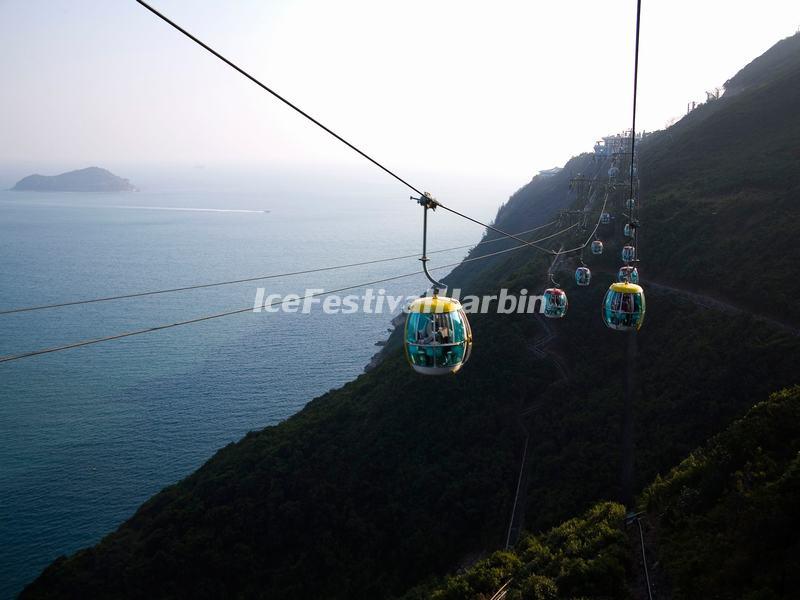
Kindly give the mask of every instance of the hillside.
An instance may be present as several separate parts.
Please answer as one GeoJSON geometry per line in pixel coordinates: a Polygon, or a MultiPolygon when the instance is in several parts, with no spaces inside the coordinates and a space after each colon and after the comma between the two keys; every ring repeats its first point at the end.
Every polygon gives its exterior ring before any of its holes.
{"type": "Polygon", "coordinates": [[[73,192],[105,192],[136,191],[135,187],[128,180],[117,176],[105,169],[97,167],[88,167],[88,168],[66,172],[58,175],[50,176],[36,174],[25,177],[16,183],[11,191],[73,192]]]}
{"type": "MultiPolygon", "coordinates": [[[[570,296],[570,314],[562,321],[546,324],[528,314],[473,316],[476,343],[470,364],[456,377],[432,381],[413,375],[395,345],[387,345],[384,362],[352,383],[310,402],[306,408],[280,425],[252,433],[221,450],[194,474],[156,495],[97,546],[57,560],[24,592],[23,597],[218,597],[378,598],[396,596],[459,567],[467,559],[504,546],[525,438],[529,440],[521,507],[524,529],[545,532],[583,513],[575,524],[618,520],[619,505],[596,504],[621,497],[620,477],[627,337],[606,329],[598,317],[601,298],[618,265],[619,244],[613,223],[598,231],[609,243],[605,255],[589,261],[596,275],[590,288],[570,285],[575,261],[562,260],[559,277],[570,296]],[[543,359],[536,340],[552,339],[543,359]]],[[[800,319],[790,300],[796,289],[800,137],[800,60],[799,54],[774,77],[753,75],[755,83],[702,108],[642,144],[640,166],[643,211],[642,280],[703,292],[750,310],[733,314],[705,307],[665,288],[648,288],[648,321],[638,336],[638,392],[634,406],[635,490],[640,490],[748,411],[756,399],[797,382],[798,337],[758,317],[774,315],[795,323],[800,319]]],[[[608,166],[582,154],[556,177],[535,179],[516,193],[498,213],[497,226],[519,232],[549,222],[561,207],[581,208],[574,196],[565,195],[570,174],[602,174],[608,166]]],[[[528,247],[459,266],[447,280],[467,293],[542,288],[550,258],[528,247]]],[[[557,529],[522,541],[558,556],[567,531],[557,529]]],[[[477,246],[470,259],[517,245],[506,241],[477,246]]],[[[748,69],[764,69],[768,61],[755,61],[735,77],[749,82],[748,69]]],[[[616,553],[612,525],[608,538],[588,536],[616,553]]],[[[551,247],[584,239],[583,233],[550,240],[551,247]]],[[[617,213],[623,192],[615,191],[609,205],[617,213]]],[[[620,574],[615,566],[603,563],[596,572],[620,574]]],[[[591,210],[596,219],[602,193],[599,189],[591,210]]],[[[555,225],[533,235],[556,231],[555,225]]]]}
{"type": "Polygon", "coordinates": [[[727,82],[735,91],[694,111],[675,126],[648,139],[641,152],[641,170],[647,194],[643,204],[647,221],[660,225],[643,235],[643,251],[648,258],[648,269],[654,277],[684,282],[692,288],[708,291],[754,309],[800,324],[800,313],[794,300],[800,293],[800,281],[790,276],[800,260],[800,247],[796,242],[797,225],[800,214],[800,121],[797,117],[797,107],[800,103],[800,34],[782,41],[727,82]]]}
{"type": "Polygon", "coordinates": [[[540,534],[526,536],[514,549],[499,551],[480,561],[459,575],[447,577],[444,581],[423,585],[404,596],[402,600],[480,600],[492,597],[497,590],[505,587],[507,600],[531,599],[538,600],[555,600],[559,598],[612,598],[625,596],[627,558],[629,553],[628,542],[624,527],[625,510],[622,505],[610,502],[601,502],[582,515],[569,520],[540,534]]]}
{"type": "Polygon", "coordinates": [[[658,543],[657,554],[671,580],[673,597],[677,600],[704,597],[726,599],[795,598],[800,581],[800,459],[800,388],[796,387],[775,394],[767,401],[758,404],[743,417],[683,461],[663,478],[659,478],[644,491],[642,504],[656,528],[658,543]]]}
{"type": "MultiPolygon", "coordinates": [[[[797,508],[800,503],[800,388],[796,387],[775,394],[752,408],[746,415],[691,454],[663,478],[658,477],[642,495],[645,525],[658,533],[646,536],[646,552],[665,574],[667,589],[659,589],[659,597],[736,599],[749,598],[790,598],[800,585],[800,512],[797,508]]],[[[539,535],[527,535],[513,549],[496,552],[460,574],[411,590],[403,600],[479,600],[488,598],[505,585],[507,600],[573,598],[625,598],[634,591],[627,588],[634,567],[628,557],[637,555],[639,537],[626,535],[624,507],[601,501],[580,517],[573,518],[539,535]]]]}

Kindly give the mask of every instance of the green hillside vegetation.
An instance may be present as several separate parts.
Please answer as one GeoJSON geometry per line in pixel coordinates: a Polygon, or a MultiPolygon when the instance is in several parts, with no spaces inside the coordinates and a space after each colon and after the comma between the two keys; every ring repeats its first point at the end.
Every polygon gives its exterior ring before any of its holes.
{"type": "MultiPolygon", "coordinates": [[[[382,598],[396,596],[454,570],[469,557],[503,547],[514,495],[523,441],[530,434],[526,489],[522,495],[526,530],[546,533],[525,537],[516,555],[497,554],[481,565],[487,579],[512,572],[531,582],[526,595],[589,594],[589,579],[616,598],[625,575],[618,548],[620,506],[605,503],[620,497],[621,431],[627,336],[606,329],[598,317],[601,298],[619,264],[619,220],[597,232],[610,243],[603,257],[585,257],[595,273],[592,287],[579,289],[571,283],[576,262],[564,259],[557,276],[571,297],[568,318],[550,325],[558,336],[550,346],[567,368],[569,380],[562,380],[552,360],[536,357],[529,347],[544,334],[539,318],[527,314],[471,316],[476,340],[472,360],[456,378],[421,379],[405,365],[395,333],[380,366],[340,389],[329,392],[280,425],[252,433],[223,449],[195,473],[151,498],[135,515],[96,546],[57,560],[22,594],[25,598],[158,597],[382,598]]],[[[641,272],[646,289],[649,276],[750,306],[758,312],[794,318],[796,254],[798,170],[791,170],[800,158],[800,72],[800,55],[774,77],[758,76],[758,85],[712,103],[642,144],[641,165],[643,216],[641,272]],[[766,103],[770,114],[753,117],[766,103]]],[[[648,289],[648,316],[638,339],[638,392],[634,417],[637,492],[750,410],[754,399],[796,383],[800,340],[753,316],[728,314],[698,306],[678,295],[648,289]]],[[[579,205],[566,192],[570,174],[603,174],[609,165],[582,154],[553,178],[538,177],[515,194],[497,215],[496,224],[507,231],[523,231],[550,221],[559,208],[579,205]]],[[[551,258],[527,247],[456,268],[447,283],[468,293],[496,293],[500,287],[540,293],[551,258]]],[[[513,241],[477,246],[470,258],[517,245],[513,241]]],[[[549,241],[554,246],[584,241],[585,232],[549,241]]],[[[616,190],[609,206],[618,215],[624,192],[616,190]]],[[[457,575],[451,585],[485,589],[457,575]]],[[[592,216],[597,217],[603,194],[599,187],[592,216]]],[[[774,63],[754,60],[752,70],[774,63]]]]}
{"type": "Polygon", "coordinates": [[[196,473],[145,503],[133,518],[95,547],[54,563],[26,593],[27,597],[161,596],[168,595],[216,598],[231,596],[257,597],[268,589],[271,597],[350,598],[404,591],[423,577],[445,570],[468,550],[498,545],[510,505],[510,481],[514,480],[521,433],[514,420],[527,378],[532,382],[553,376],[545,363],[533,369],[512,349],[524,343],[524,334],[507,325],[501,331],[512,346],[490,341],[486,327],[477,322],[475,332],[487,339],[476,351],[475,368],[452,380],[446,394],[420,378],[410,377],[400,355],[345,387],[314,400],[303,411],[280,425],[253,433],[223,449],[196,473]],[[486,360],[486,356],[502,357],[500,366],[486,360]]]}
{"type": "MultiPolygon", "coordinates": [[[[800,578],[800,386],[771,395],[770,399],[754,406],[747,414],[686,458],[663,478],[659,476],[642,494],[641,507],[656,524],[658,546],[647,550],[661,563],[671,586],[669,597],[677,599],[709,598],[747,600],[795,597],[800,578]]],[[[594,505],[588,512],[538,535],[527,535],[513,549],[496,552],[457,575],[424,585],[408,593],[402,600],[486,600],[508,582],[508,600],[539,600],[565,598],[629,598],[629,555],[639,549],[631,546],[625,531],[625,508],[617,503],[604,502],[594,505]]]]}
{"type": "MultiPolygon", "coordinates": [[[[511,196],[507,203],[500,207],[494,224],[504,231],[513,233],[539,227],[554,220],[559,210],[577,207],[575,193],[569,193],[570,178],[580,175],[587,177],[597,177],[605,174],[608,168],[606,161],[596,161],[590,154],[583,154],[568,161],[561,172],[549,177],[538,176],[511,196]]],[[[535,250],[524,248],[475,262],[466,262],[456,268],[444,281],[454,287],[460,287],[473,293],[480,291],[496,293],[500,282],[516,269],[533,259],[544,260],[543,256],[535,250]]],[[[506,238],[495,232],[488,230],[482,240],[492,243],[476,246],[465,258],[473,259],[520,246],[520,242],[506,238]]],[[[561,227],[555,226],[521,236],[528,240],[539,239],[563,228],[567,224],[561,227]]],[[[598,183],[593,189],[601,195],[605,185],[598,183]]],[[[570,238],[556,238],[566,241],[576,242],[580,236],[570,238]]],[[[534,283],[539,284],[540,277],[533,281],[526,281],[529,287],[534,283]]],[[[551,246],[554,242],[545,242],[544,246],[551,246]]]]}
{"type": "Polygon", "coordinates": [[[674,599],[708,598],[753,600],[796,597],[800,582],[800,387],[795,387],[773,395],[769,400],[756,405],[748,414],[687,458],[663,478],[659,478],[643,493],[643,505],[656,521],[659,541],[658,554],[671,578],[674,599]]]}
{"type": "Polygon", "coordinates": [[[489,598],[508,581],[506,600],[556,600],[560,598],[619,598],[625,595],[628,554],[628,539],[624,529],[625,509],[621,504],[606,502],[595,505],[581,517],[573,518],[539,535],[528,535],[512,550],[496,552],[459,575],[448,577],[441,583],[423,586],[408,593],[402,600],[479,600],[489,598]]]}
{"type": "MultiPolygon", "coordinates": [[[[636,479],[634,489],[640,489],[750,407],[754,395],[763,397],[778,387],[794,384],[797,380],[796,359],[800,352],[800,339],[766,329],[761,323],[747,316],[733,317],[704,309],[668,295],[651,293],[648,297],[648,320],[639,335],[638,375],[640,392],[634,413],[636,479]]],[[[556,345],[571,370],[571,382],[543,390],[528,400],[533,411],[527,425],[531,435],[527,525],[537,531],[584,510],[598,499],[621,497],[619,466],[624,455],[621,446],[625,372],[625,336],[606,330],[597,315],[606,281],[601,280],[589,289],[566,288],[573,304],[586,304],[591,310],[576,310],[556,326],[560,342],[556,345]]]]}
{"type": "Polygon", "coordinates": [[[800,120],[797,108],[800,104],[800,34],[779,43],[728,82],[736,93],[700,107],[675,126],[648,139],[642,146],[643,221],[649,226],[642,235],[642,251],[652,276],[688,283],[694,289],[710,291],[762,312],[800,323],[800,314],[795,300],[800,294],[800,280],[792,276],[800,262],[800,246],[797,242],[797,225],[800,220],[800,120]]]}

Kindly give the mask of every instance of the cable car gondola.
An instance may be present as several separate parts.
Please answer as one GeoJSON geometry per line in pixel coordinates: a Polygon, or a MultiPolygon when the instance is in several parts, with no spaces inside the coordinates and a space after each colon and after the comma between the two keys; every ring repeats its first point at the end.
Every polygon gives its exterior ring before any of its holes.
{"type": "Polygon", "coordinates": [[[602,309],[602,317],[607,327],[619,331],[631,331],[640,329],[644,320],[646,306],[643,288],[636,284],[627,282],[611,284],[604,298],[602,309]]]}
{"type": "Polygon", "coordinates": [[[628,282],[636,284],[640,283],[639,282],[639,275],[638,270],[635,266],[625,265],[620,268],[618,272],[617,280],[621,283],[628,282]]]}
{"type": "Polygon", "coordinates": [[[600,220],[601,224],[609,224],[611,221],[611,215],[607,212],[603,212],[602,214],[601,212],[600,220]]]}
{"type": "Polygon", "coordinates": [[[633,262],[636,258],[636,247],[629,245],[622,247],[621,256],[623,262],[628,263],[633,262]]]}
{"type": "Polygon", "coordinates": [[[437,375],[457,373],[468,360],[471,354],[472,338],[471,329],[466,315],[459,301],[453,298],[434,296],[419,298],[410,305],[405,327],[405,342],[406,356],[409,363],[416,372],[428,375],[437,375]]]}
{"type": "Polygon", "coordinates": [[[458,372],[469,359],[472,345],[472,331],[465,312],[460,302],[456,299],[438,295],[438,290],[447,288],[431,276],[427,268],[426,246],[427,242],[427,209],[435,210],[438,203],[426,192],[417,202],[424,208],[423,231],[423,250],[421,259],[424,273],[433,285],[433,294],[416,300],[409,305],[404,334],[405,355],[409,363],[416,372],[427,375],[441,375],[458,372]]]}
{"type": "Polygon", "coordinates": [[[543,296],[544,310],[544,315],[549,318],[562,318],[566,315],[568,308],[568,301],[566,293],[561,289],[556,287],[546,289],[543,296]]]}
{"type": "Polygon", "coordinates": [[[591,245],[591,250],[592,254],[597,255],[601,255],[603,252],[603,242],[599,240],[594,240],[591,245]]]}
{"type": "Polygon", "coordinates": [[[576,284],[579,286],[589,286],[591,281],[591,272],[589,268],[585,266],[581,266],[576,269],[575,276],[576,284]]]}
{"type": "Polygon", "coordinates": [[[619,174],[619,170],[616,166],[612,166],[608,171],[608,176],[611,180],[612,179],[616,178],[619,174]]]}
{"type": "Polygon", "coordinates": [[[633,237],[634,233],[634,228],[632,224],[627,222],[624,226],[623,233],[626,237],[633,237]]]}
{"type": "Polygon", "coordinates": [[[631,211],[635,208],[636,204],[634,198],[629,198],[626,202],[626,206],[629,211],[631,211]]]}

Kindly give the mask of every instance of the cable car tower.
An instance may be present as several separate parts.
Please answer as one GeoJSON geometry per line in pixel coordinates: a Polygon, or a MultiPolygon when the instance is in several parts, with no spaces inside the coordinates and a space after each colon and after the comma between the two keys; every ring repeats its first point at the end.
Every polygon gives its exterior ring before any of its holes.
{"type": "Polygon", "coordinates": [[[576,199],[579,205],[583,206],[587,203],[593,180],[582,175],[578,172],[577,176],[573,177],[569,180],[569,190],[576,191],[576,199]]]}

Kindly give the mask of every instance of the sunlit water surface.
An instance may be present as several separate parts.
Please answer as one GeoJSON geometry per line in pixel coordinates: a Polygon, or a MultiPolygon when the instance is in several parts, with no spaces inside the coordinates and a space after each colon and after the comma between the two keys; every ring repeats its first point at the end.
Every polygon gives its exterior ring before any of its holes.
{"type": "MultiPolygon", "coordinates": [[[[377,349],[375,342],[386,338],[391,314],[324,315],[318,308],[310,314],[242,314],[102,344],[0,364],[0,580],[0,598],[11,597],[55,558],[94,543],[132,514],[146,498],[192,472],[221,447],[246,433],[286,419],[311,399],[356,377],[377,349]]],[[[421,215],[412,202],[308,202],[243,193],[47,194],[0,192],[0,309],[271,274],[419,252],[421,215]]],[[[0,354],[12,354],[253,305],[257,285],[271,293],[302,293],[309,288],[329,289],[419,270],[419,262],[413,258],[362,267],[171,294],[0,316],[0,354]]],[[[431,234],[432,249],[474,243],[482,232],[472,224],[438,213],[431,234]]],[[[375,286],[397,295],[419,294],[426,286],[422,275],[375,286]]],[[[465,250],[436,255],[433,265],[460,260],[465,250]]]]}

